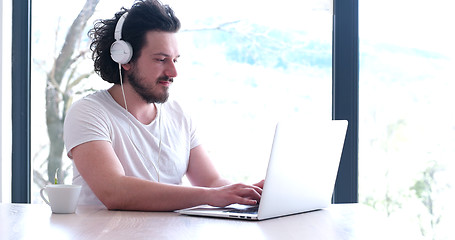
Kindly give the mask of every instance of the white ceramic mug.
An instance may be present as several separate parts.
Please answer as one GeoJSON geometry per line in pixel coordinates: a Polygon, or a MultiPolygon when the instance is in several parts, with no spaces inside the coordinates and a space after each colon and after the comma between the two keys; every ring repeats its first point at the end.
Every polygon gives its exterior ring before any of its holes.
{"type": "Polygon", "coordinates": [[[74,213],[76,209],[79,197],[81,190],[81,186],[79,185],[52,184],[51,184],[50,184],[40,190],[40,194],[43,200],[50,206],[53,213],[74,213]],[[48,195],[48,200],[44,195],[44,191],[48,195]]]}

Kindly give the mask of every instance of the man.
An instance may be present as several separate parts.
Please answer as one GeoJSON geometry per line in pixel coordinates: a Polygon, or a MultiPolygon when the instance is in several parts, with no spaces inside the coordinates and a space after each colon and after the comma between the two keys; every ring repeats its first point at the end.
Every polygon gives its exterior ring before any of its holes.
{"type": "Polygon", "coordinates": [[[64,139],[68,154],[74,163],[74,184],[83,185],[79,204],[103,204],[109,209],[156,211],[170,211],[205,204],[216,206],[225,206],[235,203],[251,205],[257,204],[260,199],[263,181],[253,185],[233,184],[222,178],[214,167],[199,140],[196,129],[191,119],[175,101],[168,101],[168,90],[177,76],[176,63],[180,55],[177,47],[176,34],[180,27],[180,23],[171,8],[155,0],[143,0],[135,3],[129,10],[123,9],[112,19],[98,21],[90,33],[93,40],[91,47],[95,64],[95,70],[103,80],[114,84],[110,89],[94,93],[73,104],[66,117],[64,129],[64,139]],[[181,181],[185,174],[193,186],[182,186],[181,181]]]}

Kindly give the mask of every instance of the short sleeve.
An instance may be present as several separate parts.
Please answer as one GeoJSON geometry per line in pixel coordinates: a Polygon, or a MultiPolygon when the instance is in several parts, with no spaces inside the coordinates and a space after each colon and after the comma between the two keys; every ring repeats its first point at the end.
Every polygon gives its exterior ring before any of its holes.
{"type": "Polygon", "coordinates": [[[98,140],[103,140],[111,142],[110,135],[110,129],[105,112],[100,105],[92,101],[86,99],[82,99],[73,104],[67,113],[64,123],[64,141],[68,157],[72,158],[71,150],[78,145],[88,142],[98,140]]]}

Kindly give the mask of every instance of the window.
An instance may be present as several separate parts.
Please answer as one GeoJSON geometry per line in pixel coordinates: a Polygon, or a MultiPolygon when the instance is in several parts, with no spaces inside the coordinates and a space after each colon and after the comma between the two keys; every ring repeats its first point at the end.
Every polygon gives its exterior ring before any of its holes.
{"type": "MultiPolygon", "coordinates": [[[[264,177],[275,121],[283,116],[302,115],[313,118],[331,119],[332,109],[332,1],[318,0],[301,2],[295,1],[281,1],[279,5],[265,3],[261,1],[195,1],[163,1],[170,4],[182,22],[182,28],[179,34],[181,57],[179,61],[179,75],[176,79],[171,94],[191,109],[205,140],[204,144],[223,175],[235,181],[254,182],[264,177]]],[[[36,191],[54,177],[57,167],[65,182],[71,182],[71,161],[67,158],[61,142],[61,121],[70,96],[74,101],[92,91],[109,87],[95,75],[91,73],[92,61],[81,56],[69,67],[66,73],[56,80],[53,65],[60,53],[69,27],[86,1],[79,0],[70,2],[53,1],[52,5],[61,11],[46,11],[46,5],[33,0],[32,59],[32,71],[31,154],[33,170],[32,202],[40,201],[36,191]],[[48,167],[49,160],[58,162],[48,167]],[[63,97],[60,92],[72,93],[63,97]],[[80,79],[75,87],[70,84],[80,79]]],[[[86,34],[95,19],[112,17],[114,12],[119,10],[122,5],[129,7],[132,1],[107,1],[101,0],[74,48],[78,54],[88,48],[89,41],[86,34]]]]}
{"type": "Polygon", "coordinates": [[[455,123],[453,67],[455,63],[455,38],[452,15],[450,11],[455,5],[450,1],[438,0],[429,2],[404,0],[396,1],[388,0],[379,2],[364,1],[360,3],[360,59],[359,164],[360,202],[368,204],[381,211],[393,221],[399,222],[402,226],[422,235],[427,239],[449,239],[454,210],[453,203],[455,199],[454,187],[455,155],[455,123]]]}

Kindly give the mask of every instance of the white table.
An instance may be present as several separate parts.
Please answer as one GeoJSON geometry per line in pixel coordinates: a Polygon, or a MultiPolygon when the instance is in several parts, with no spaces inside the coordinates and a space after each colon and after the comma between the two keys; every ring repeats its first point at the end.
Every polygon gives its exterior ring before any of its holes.
{"type": "Polygon", "coordinates": [[[281,240],[302,239],[413,239],[400,230],[399,226],[393,225],[372,209],[360,204],[347,204],[333,205],[326,209],[317,211],[256,222],[252,221],[183,216],[172,212],[145,212],[123,211],[110,211],[91,206],[82,206],[78,208],[75,214],[53,214],[47,205],[29,204],[8,204],[2,203],[0,207],[0,240],[35,239],[57,240],[68,239],[112,239],[209,239],[213,240],[224,239],[277,239],[281,240]]]}

